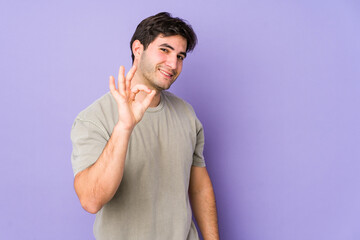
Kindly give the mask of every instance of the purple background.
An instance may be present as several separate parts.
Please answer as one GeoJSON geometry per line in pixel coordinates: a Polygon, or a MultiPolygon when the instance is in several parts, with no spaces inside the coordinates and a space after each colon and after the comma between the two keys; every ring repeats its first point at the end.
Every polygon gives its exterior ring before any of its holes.
{"type": "Polygon", "coordinates": [[[145,17],[166,10],[189,21],[198,34],[199,44],[193,53],[185,61],[182,74],[170,90],[192,103],[205,128],[206,145],[205,156],[216,194],[221,239],[266,240],[360,240],[360,112],[360,5],[358,1],[217,1],[213,0],[201,1],[68,1],[53,2],[47,1],[1,1],[0,8],[1,131],[0,204],[0,239],[92,239],[93,216],[82,209],[73,189],[73,177],[70,158],[71,152],[70,129],[75,116],[84,108],[108,90],[108,76],[116,74],[120,64],[130,67],[129,41],[138,23],[145,17]]]}

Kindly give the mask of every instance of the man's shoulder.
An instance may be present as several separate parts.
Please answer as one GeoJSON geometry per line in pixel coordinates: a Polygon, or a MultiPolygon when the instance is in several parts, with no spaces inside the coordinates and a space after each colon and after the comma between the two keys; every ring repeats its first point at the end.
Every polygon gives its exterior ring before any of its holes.
{"type": "Polygon", "coordinates": [[[183,116],[185,118],[192,120],[198,121],[195,111],[190,103],[172,93],[167,91],[163,91],[165,98],[166,96],[167,101],[167,105],[171,108],[176,112],[183,116]]]}
{"type": "Polygon", "coordinates": [[[110,133],[118,119],[117,105],[115,100],[109,91],[108,92],[96,100],[77,115],[75,122],[78,121],[85,122],[89,122],[106,132],[110,133]]]}
{"type": "Polygon", "coordinates": [[[87,119],[91,119],[96,118],[100,116],[105,116],[110,112],[113,110],[114,106],[116,106],[116,103],[112,96],[110,92],[108,92],[97,99],[87,107],[80,112],[77,117],[85,120],[87,119]]]}
{"type": "Polygon", "coordinates": [[[166,97],[168,102],[169,102],[173,105],[178,107],[182,107],[191,111],[194,112],[192,105],[183,99],[177,96],[173,93],[167,91],[163,91],[164,96],[166,97]]]}

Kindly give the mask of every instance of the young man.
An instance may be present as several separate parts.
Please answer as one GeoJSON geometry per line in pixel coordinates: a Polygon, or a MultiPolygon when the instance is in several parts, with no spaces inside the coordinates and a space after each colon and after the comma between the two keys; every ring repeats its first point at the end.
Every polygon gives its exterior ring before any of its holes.
{"type": "Polygon", "coordinates": [[[219,239],[214,192],[205,165],[203,154],[204,137],[202,126],[190,105],[174,95],[166,91],[181,73],[182,65],[187,53],[196,46],[196,36],[191,27],[179,18],[173,18],[167,13],[160,13],[143,20],[138,26],[131,40],[133,66],[125,77],[124,67],[120,66],[117,89],[113,75],[109,82],[110,91],[79,114],[72,127],[71,136],[73,144],[72,163],[75,176],[74,187],[83,208],[88,212],[97,214],[94,226],[95,239],[157,239],[185,239],[189,240],[198,239],[198,234],[192,219],[192,210],[204,239],[219,239]]]}

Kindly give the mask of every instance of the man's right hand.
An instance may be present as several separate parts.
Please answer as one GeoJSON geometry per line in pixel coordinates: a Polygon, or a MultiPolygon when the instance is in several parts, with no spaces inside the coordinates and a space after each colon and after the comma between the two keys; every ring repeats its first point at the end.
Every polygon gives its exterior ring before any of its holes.
{"type": "Polygon", "coordinates": [[[111,75],[109,83],[111,93],[117,102],[119,114],[119,119],[111,136],[101,154],[94,164],[80,172],[75,176],[74,183],[75,190],[80,200],[81,204],[85,210],[91,213],[96,213],[108,202],[112,199],[120,185],[122,179],[125,166],[125,162],[129,140],[132,131],[135,126],[142,118],[146,110],[154,98],[156,91],[150,89],[144,85],[136,85],[131,88],[131,81],[136,71],[136,61],[131,69],[125,78],[125,70],[123,66],[120,67],[118,81],[118,90],[115,85],[115,78],[111,75]],[[139,99],[134,98],[141,91],[147,93],[145,98],[139,99]]]}
{"type": "Polygon", "coordinates": [[[137,65],[136,60],[132,67],[125,77],[125,70],[124,66],[120,66],[118,78],[118,90],[116,87],[115,82],[115,78],[110,75],[109,86],[112,95],[115,99],[117,103],[118,107],[119,118],[117,126],[122,128],[123,130],[127,130],[131,131],[135,126],[142,118],[146,110],[151,103],[157,91],[150,89],[144,85],[140,84],[135,85],[131,89],[131,81],[137,69],[137,65]],[[142,100],[138,100],[134,97],[141,91],[147,92],[147,96],[142,100]]]}

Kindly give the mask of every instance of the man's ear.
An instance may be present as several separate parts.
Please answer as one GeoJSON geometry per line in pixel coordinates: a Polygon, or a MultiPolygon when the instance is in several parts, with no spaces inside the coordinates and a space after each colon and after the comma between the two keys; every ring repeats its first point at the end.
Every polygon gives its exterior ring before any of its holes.
{"type": "Polygon", "coordinates": [[[135,40],[132,45],[132,51],[134,55],[135,59],[140,58],[140,57],[142,53],[144,48],[140,41],[139,40],[135,40]]]}

